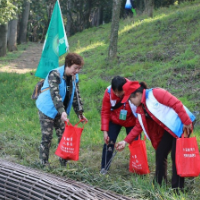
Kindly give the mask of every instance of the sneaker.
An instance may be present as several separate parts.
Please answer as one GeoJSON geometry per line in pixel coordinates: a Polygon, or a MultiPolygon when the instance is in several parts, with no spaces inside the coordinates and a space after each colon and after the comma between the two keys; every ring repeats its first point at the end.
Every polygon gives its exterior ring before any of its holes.
{"type": "Polygon", "coordinates": [[[104,168],[103,167],[100,171],[100,174],[105,175],[106,175],[108,171],[104,168]]]}
{"type": "Polygon", "coordinates": [[[69,160],[67,160],[60,158],[59,157],[59,161],[62,167],[66,167],[66,165],[68,161],[69,160]]]}

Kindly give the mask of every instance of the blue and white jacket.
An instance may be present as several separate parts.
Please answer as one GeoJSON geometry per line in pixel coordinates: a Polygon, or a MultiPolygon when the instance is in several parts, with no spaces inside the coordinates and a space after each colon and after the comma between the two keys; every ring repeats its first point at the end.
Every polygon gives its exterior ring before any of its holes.
{"type": "MultiPolygon", "coordinates": [[[[49,88],[48,77],[51,70],[45,79],[43,86],[41,90],[45,90],[45,91],[41,93],[36,101],[36,105],[39,110],[44,114],[49,117],[53,119],[55,118],[58,112],[55,107],[52,100],[50,92],[50,90],[46,90],[44,89],[49,88]]],[[[64,72],[64,66],[62,66],[52,70],[57,70],[58,71],[60,75],[60,79],[61,83],[59,85],[59,93],[62,99],[62,101],[64,101],[66,94],[67,90],[66,89],[67,87],[65,79],[63,78],[64,72]]],[[[73,84],[72,93],[66,112],[68,115],[69,116],[72,105],[73,100],[76,86],[76,82],[77,84],[79,80],[78,78],[78,74],[76,74],[76,79],[71,83],[73,84]]]]}

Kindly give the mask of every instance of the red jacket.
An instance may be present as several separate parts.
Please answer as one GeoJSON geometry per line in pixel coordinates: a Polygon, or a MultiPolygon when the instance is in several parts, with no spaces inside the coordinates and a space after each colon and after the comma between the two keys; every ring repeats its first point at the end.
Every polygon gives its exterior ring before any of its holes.
{"type": "Polygon", "coordinates": [[[101,130],[104,131],[108,131],[109,129],[109,122],[111,121],[116,124],[126,127],[130,127],[135,125],[136,119],[132,112],[128,102],[125,105],[125,110],[127,110],[127,115],[126,120],[120,120],[119,118],[121,109],[124,109],[124,105],[123,105],[118,108],[111,111],[111,109],[110,94],[112,100],[116,100],[116,104],[120,102],[121,99],[115,95],[112,89],[112,88],[110,89],[111,93],[108,92],[108,89],[106,89],[104,95],[102,104],[101,115],[101,130]]]}
{"type": "MultiPolygon", "coordinates": [[[[145,95],[146,91],[144,89],[142,98],[141,105],[137,107],[136,113],[142,114],[141,115],[143,123],[143,124],[148,135],[154,148],[157,149],[157,148],[165,130],[170,133],[173,137],[178,137],[170,130],[151,113],[148,109],[146,105],[146,99],[145,95]],[[146,118],[144,112],[142,105],[143,104],[146,110],[150,116],[152,118],[146,118]]],[[[155,98],[156,98],[158,102],[169,107],[173,108],[180,118],[183,124],[188,125],[192,123],[182,104],[180,100],[179,100],[167,91],[163,89],[159,88],[154,88],[153,90],[153,94],[155,98]]],[[[142,128],[137,118],[135,127],[133,128],[129,134],[125,139],[126,142],[130,143],[142,132],[142,128]]]]}

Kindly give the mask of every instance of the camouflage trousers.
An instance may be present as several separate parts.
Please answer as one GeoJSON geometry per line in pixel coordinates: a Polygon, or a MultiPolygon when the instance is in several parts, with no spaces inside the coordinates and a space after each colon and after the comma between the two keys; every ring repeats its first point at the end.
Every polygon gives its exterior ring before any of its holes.
{"type": "Polygon", "coordinates": [[[44,163],[48,162],[49,156],[49,152],[51,144],[51,141],[53,137],[53,128],[55,128],[56,134],[58,138],[58,143],[60,142],[63,132],[64,132],[65,124],[61,119],[61,115],[59,113],[55,118],[55,119],[50,118],[39,111],[39,117],[41,128],[42,135],[42,139],[39,150],[39,157],[44,163]]]}

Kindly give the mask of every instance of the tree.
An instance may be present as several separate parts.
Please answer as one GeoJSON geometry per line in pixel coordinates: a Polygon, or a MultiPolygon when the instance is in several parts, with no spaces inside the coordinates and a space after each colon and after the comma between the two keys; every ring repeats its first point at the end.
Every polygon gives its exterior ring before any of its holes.
{"type": "Polygon", "coordinates": [[[121,5],[122,1],[120,0],[113,0],[112,18],[111,29],[110,39],[110,43],[108,52],[108,56],[109,60],[113,60],[117,55],[117,49],[118,35],[119,23],[120,17],[120,13],[121,5]]]}
{"type": "Polygon", "coordinates": [[[27,27],[28,21],[30,10],[30,4],[29,0],[24,0],[23,5],[23,9],[21,22],[19,34],[19,42],[20,44],[26,42],[27,40],[27,27]]]}
{"type": "Polygon", "coordinates": [[[111,18],[112,4],[110,4],[110,1],[106,0],[60,0],[61,8],[62,8],[63,18],[67,17],[67,21],[66,28],[67,36],[70,36],[85,29],[93,26],[97,26],[103,23],[107,23],[111,21],[111,18]]]}
{"type": "Polygon", "coordinates": [[[68,37],[71,36],[72,32],[71,28],[72,26],[72,0],[68,0],[67,3],[67,22],[66,29],[66,33],[68,37]]]}
{"type": "Polygon", "coordinates": [[[7,40],[7,24],[4,24],[0,25],[0,57],[3,56],[7,55],[6,54],[7,40]]]}
{"type": "Polygon", "coordinates": [[[8,51],[13,51],[17,50],[17,29],[18,19],[14,19],[10,21],[9,20],[8,27],[7,42],[8,51]]]}
{"type": "MultiPolygon", "coordinates": [[[[0,56],[2,56],[6,55],[7,41],[8,22],[13,19],[16,15],[18,8],[12,3],[16,0],[4,0],[0,1],[0,56]]],[[[20,3],[20,0],[19,1],[20,3]]]]}
{"type": "MultiPolygon", "coordinates": [[[[8,26],[7,41],[7,45],[8,51],[13,51],[17,50],[17,29],[18,21],[18,17],[17,12],[13,17],[13,19],[8,22],[8,26]]],[[[18,7],[17,4],[17,2],[13,2],[13,6],[14,5],[18,7]]]]}
{"type": "Polygon", "coordinates": [[[154,2],[154,0],[144,0],[144,4],[145,8],[144,12],[150,17],[152,18],[153,16],[154,2]]]}

